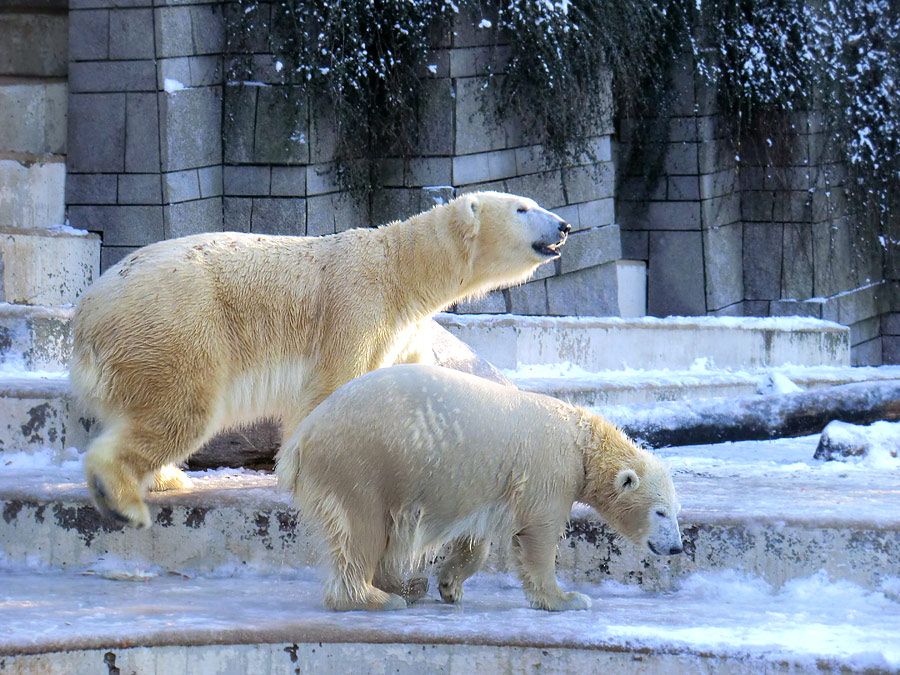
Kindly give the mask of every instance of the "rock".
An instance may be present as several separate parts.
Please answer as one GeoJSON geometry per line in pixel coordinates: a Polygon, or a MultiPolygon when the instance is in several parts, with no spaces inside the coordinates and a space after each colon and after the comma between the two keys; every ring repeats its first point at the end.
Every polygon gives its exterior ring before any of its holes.
{"type": "Polygon", "coordinates": [[[814,454],[815,459],[827,461],[845,461],[851,457],[897,458],[900,453],[900,423],[880,421],[868,426],[861,426],[838,421],[831,421],[822,432],[819,443],[814,454]]]}

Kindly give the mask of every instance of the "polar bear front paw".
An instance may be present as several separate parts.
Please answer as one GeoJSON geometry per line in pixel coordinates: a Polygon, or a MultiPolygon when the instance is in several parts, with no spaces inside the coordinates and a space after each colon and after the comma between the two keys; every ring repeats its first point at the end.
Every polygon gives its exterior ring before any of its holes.
{"type": "Polygon", "coordinates": [[[462,582],[457,578],[454,577],[449,579],[439,578],[438,589],[442,599],[446,603],[459,603],[463,596],[462,582]]]}
{"type": "Polygon", "coordinates": [[[563,593],[561,597],[552,600],[548,599],[536,602],[532,600],[532,606],[537,609],[542,609],[552,611],[583,610],[587,610],[592,606],[592,602],[589,596],[574,591],[563,593]]]}

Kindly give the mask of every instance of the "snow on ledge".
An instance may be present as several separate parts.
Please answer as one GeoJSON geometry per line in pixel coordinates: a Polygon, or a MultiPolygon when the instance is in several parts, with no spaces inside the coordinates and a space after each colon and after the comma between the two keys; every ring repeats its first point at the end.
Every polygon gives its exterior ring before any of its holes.
{"type": "Polygon", "coordinates": [[[682,316],[629,318],[584,316],[536,316],[505,314],[458,314],[443,312],[436,315],[435,319],[442,325],[500,327],[512,326],[531,327],[574,327],[608,329],[620,327],[647,328],[678,328],[750,330],[770,330],[790,332],[820,331],[850,332],[848,327],[835,322],[803,316],[771,317],[720,317],[710,316],[688,317],[682,316]]]}

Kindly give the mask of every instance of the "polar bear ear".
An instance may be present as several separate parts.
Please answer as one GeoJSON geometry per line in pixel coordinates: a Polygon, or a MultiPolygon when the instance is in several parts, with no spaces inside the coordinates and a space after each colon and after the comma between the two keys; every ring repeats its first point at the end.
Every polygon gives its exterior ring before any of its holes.
{"type": "Polygon", "coordinates": [[[638,475],[633,469],[622,469],[617,474],[615,480],[615,487],[620,492],[625,492],[637,489],[640,482],[638,475]]]}
{"type": "Polygon", "coordinates": [[[466,227],[464,238],[467,241],[474,239],[479,232],[480,224],[481,201],[475,193],[462,196],[462,208],[460,217],[466,227]]]}

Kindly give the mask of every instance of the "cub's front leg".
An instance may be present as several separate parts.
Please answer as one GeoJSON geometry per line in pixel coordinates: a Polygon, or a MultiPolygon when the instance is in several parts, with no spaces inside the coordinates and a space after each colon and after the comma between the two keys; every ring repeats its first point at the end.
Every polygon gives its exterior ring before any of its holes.
{"type": "Polygon", "coordinates": [[[555,557],[560,534],[562,528],[549,525],[526,525],[513,537],[513,548],[518,560],[519,572],[527,598],[533,608],[553,611],[576,610],[583,610],[591,607],[591,599],[586,595],[576,592],[564,592],[559,586],[555,577],[555,557]]]}

